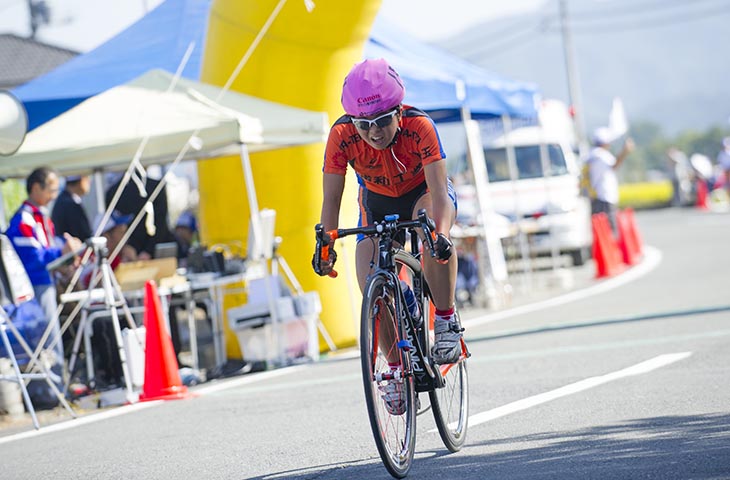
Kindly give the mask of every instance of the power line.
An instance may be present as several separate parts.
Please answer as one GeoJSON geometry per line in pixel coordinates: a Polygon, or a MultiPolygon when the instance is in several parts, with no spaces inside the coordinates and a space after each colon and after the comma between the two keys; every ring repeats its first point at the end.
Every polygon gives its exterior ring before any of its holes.
{"type": "MultiPolygon", "coordinates": [[[[578,22],[571,21],[571,29],[574,33],[582,35],[591,34],[619,33],[625,31],[664,27],[687,22],[705,19],[720,14],[730,14],[730,5],[691,12],[681,13],[675,12],[671,15],[658,18],[645,17],[631,22],[615,20],[610,20],[603,24],[584,25],[585,19],[578,22]]],[[[538,35],[542,33],[559,33],[559,26],[550,23],[558,19],[550,19],[542,22],[538,27],[520,32],[520,34],[494,45],[484,45],[484,43],[475,50],[461,54],[467,59],[472,60],[483,57],[496,56],[527,44],[537,39],[538,35]],[[531,34],[532,37],[523,38],[531,34]]],[[[687,6],[686,2],[680,5],[687,6]]]]}
{"type": "Polygon", "coordinates": [[[518,31],[507,37],[502,37],[495,41],[490,41],[484,38],[478,38],[471,42],[472,48],[465,47],[459,48],[452,48],[452,51],[458,51],[462,57],[469,59],[476,56],[480,56],[483,52],[493,52],[511,50],[514,46],[518,46],[539,37],[539,34],[545,31],[546,26],[542,20],[536,24],[522,30],[518,31]]]}
{"type": "MultiPolygon", "coordinates": [[[[606,19],[606,17],[631,15],[645,13],[663,13],[664,11],[676,9],[676,8],[695,7],[702,3],[708,2],[715,2],[718,0],[694,0],[690,3],[685,0],[679,0],[675,1],[667,0],[657,0],[643,3],[635,3],[618,8],[599,10],[585,10],[571,13],[571,20],[584,21],[588,22],[593,21],[600,21],[606,19]]],[[[721,3],[725,3],[730,9],[730,3],[726,0],[720,0],[721,3]]]]}
{"type": "MultiPolygon", "coordinates": [[[[528,32],[532,32],[536,29],[545,28],[548,15],[544,12],[548,9],[544,8],[535,14],[529,16],[525,15],[510,18],[512,20],[508,25],[496,30],[489,30],[485,31],[481,29],[478,40],[481,43],[491,43],[495,41],[500,42],[504,40],[505,35],[510,34],[513,36],[521,36],[528,32]],[[540,18],[538,25],[533,24],[535,15],[540,18]],[[517,26],[527,26],[518,29],[517,26]]],[[[455,38],[456,42],[451,45],[451,50],[460,51],[464,48],[469,48],[474,42],[467,38],[455,38]]],[[[503,23],[500,19],[499,23],[503,23]]]]}
{"type": "Polygon", "coordinates": [[[461,55],[466,59],[472,61],[484,57],[496,56],[505,53],[518,47],[520,47],[538,39],[540,37],[535,33],[540,33],[533,30],[531,31],[525,31],[521,37],[528,36],[521,41],[517,42],[512,41],[510,42],[502,42],[501,44],[493,45],[482,45],[472,52],[463,54],[461,55]]]}
{"type": "MultiPolygon", "coordinates": [[[[700,11],[690,12],[668,16],[661,18],[651,18],[647,17],[633,21],[610,21],[606,24],[590,25],[572,24],[571,29],[576,33],[580,34],[609,33],[663,27],[693,21],[706,19],[717,15],[730,14],[730,8],[723,6],[719,8],[713,8],[700,11]]],[[[546,30],[552,34],[558,31],[556,27],[551,26],[546,30]]]]}

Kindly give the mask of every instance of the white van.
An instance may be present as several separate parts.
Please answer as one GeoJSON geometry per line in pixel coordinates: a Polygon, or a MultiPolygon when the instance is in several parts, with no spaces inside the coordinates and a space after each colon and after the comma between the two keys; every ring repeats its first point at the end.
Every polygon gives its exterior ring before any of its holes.
{"type": "Polygon", "coordinates": [[[515,222],[520,218],[520,226],[529,236],[530,254],[539,256],[550,255],[554,247],[560,254],[568,254],[572,257],[574,265],[583,265],[591,256],[592,235],[589,199],[580,194],[579,186],[580,170],[577,159],[566,136],[555,130],[548,130],[539,126],[530,126],[517,129],[489,141],[484,150],[489,180],[489,193],[495,211],[515,222]],[[514,146],[516,171],[511,172],[508,161],[506,145],[514,146]],[[544,143],[545,161],[549,168],[544,170],[540,150],[544,143]]]}

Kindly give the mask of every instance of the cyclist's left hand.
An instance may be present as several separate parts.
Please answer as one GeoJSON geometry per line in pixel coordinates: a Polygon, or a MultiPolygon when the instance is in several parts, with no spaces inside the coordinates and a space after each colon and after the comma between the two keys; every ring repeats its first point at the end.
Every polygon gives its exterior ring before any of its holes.
{"type": "Polygon", "coordinates": [[[434,243],[434,250],[436,254],[435,259],[438,263],[444,264],[448,263],[449,260],[452,255],[453,251],[453,243],[442,233],[438,233],[436,241],[434,243]]]}

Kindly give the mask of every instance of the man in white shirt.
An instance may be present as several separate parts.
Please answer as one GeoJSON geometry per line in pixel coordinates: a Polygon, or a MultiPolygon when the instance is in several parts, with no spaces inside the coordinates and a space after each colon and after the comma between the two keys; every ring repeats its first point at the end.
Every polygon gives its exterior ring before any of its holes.
{"type": "Polygon", "coordinates": [[[631,138],[627,138],[620,153],[615,157],[610,150],[610,143],[615,140],[613,132],[605,127],[599,127],[593,132],[592,141],[594,147],[591,151],[587,160],[589,164],[589,175],[591,186],[591,204],[592,214],[601,213],[606,213],[615,236],[617,233],[617,225],[616,216],[619,197],[618,180],[616,172],[626,158],[635,149],[635,144],[631,138]]]}

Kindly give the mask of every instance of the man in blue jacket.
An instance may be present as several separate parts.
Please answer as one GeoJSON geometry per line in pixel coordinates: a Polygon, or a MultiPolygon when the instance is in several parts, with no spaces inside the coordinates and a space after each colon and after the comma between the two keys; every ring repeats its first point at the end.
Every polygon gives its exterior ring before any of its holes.
{"type": "Polygon", "coordinates": [[[54,326],[48,343],[57,341],[55,351],[58,357],[58,364],[63,365],[63,344],[59,337],[60,327],[56,313],[57,305],[55,284],[51,275],[45,268],[48,264],[66,253],[78,250],[82,245],[80,240],[66,233],[63,238],[57,237],[47,207],[59,194],[59,178],[55,171],[46,167],[41,167],[31,172],[26,182],[28,197],[13,216],[6,232],[25,268],[34,290],[35,297],[43,309],[47,320],[54,326]]]}

